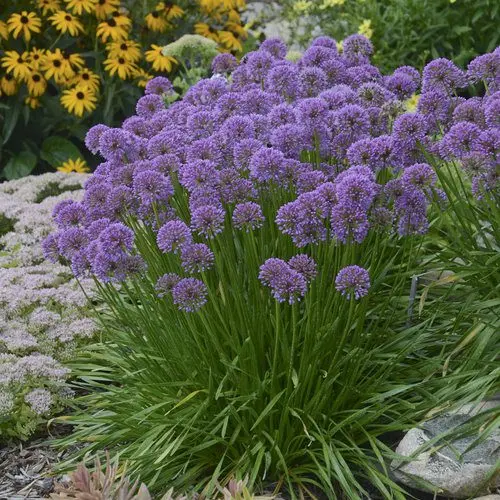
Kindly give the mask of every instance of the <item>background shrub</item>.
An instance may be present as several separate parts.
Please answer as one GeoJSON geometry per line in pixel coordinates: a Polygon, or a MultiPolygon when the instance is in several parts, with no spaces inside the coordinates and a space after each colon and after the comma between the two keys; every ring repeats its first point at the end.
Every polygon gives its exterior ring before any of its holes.
{"type": "Polygon", "coordinates": [[[186,0],[174,3],[145,0],[24,0],[13,2],[2,2],[0,9],[0,54],[2,68],[0,72],[0,151],[1,177],[12,178],[28,175],[38,164],[38,171],[61,166],[66,160],[82,158],[81,142],[90,125],[100,122],[114,125],[131,114],[142,89],[153,76],[163,73],[179,73],[179,61],[161,54],[161,47],[187,33],[195,32],[216,41],[221,51],[241,52],[246,35],[240,19],[240,12],[245,6],[244,0],[186,0]]]}

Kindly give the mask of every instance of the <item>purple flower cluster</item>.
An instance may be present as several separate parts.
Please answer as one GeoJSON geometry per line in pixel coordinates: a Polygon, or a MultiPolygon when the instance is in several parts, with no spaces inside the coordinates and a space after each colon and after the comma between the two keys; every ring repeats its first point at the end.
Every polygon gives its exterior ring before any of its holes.
{"type": "Polygon", "coordinates": [[[346,298],[350,299],[352,298],[358,300],[367,295],[370,287],[370,278],[367,270],[357,265],[351,265],[340,270],[335,280],[335,286],[338,291],[342,293],[346,298]]]}
{"type": "MultiPolygon", "coordinates": [[[[126,119],[121,129],[97,125],[87,133],[86,146],[104,159],[87,183],[82,203],[62,203],[53,214],[59,229],[43,245],[48,258],[70,262],[76,274],[92,273],[104,280],[121,280],[144,265],[128,226],[130,220],[155,232],[159,253],[173,254],[186,275],[206,272],[214,266],[215,257],[211,247],[225,230],[253,231],[274,224],[300,248],[331,240],[339,244],[361,244],[372,230],[397,231],[401,236],[424,233],[428,228],[427,214],[430,201],[442,197],[433,170],[426,162],[426,153],[451,161],[460,160],[473,178],[474,191],[480,196],[498,188],[499,142],[499,51],[476,58],[465,71],[446,59],[435,59],[425,67],[422,74],[406,65],[385,76],[369,61],[375,47],[362,35],[352,35],[346,39],[340,54],[334,40],[323,36],[315,40],[296,63],[286,60],[287,47],[278,39],[265,40],[259,49],[248,54],[239,62],[229,54],[219,54],[212,62],[213,77],[199,81],[182,98],[167,106],[163,97],[173,91],[165,78],[152,79],[136,108],[136,115],[126,119]],[[487,87],[485,96],[466,100],[456,92],[473,82],[487,87]],[[407,99],[421,91],[417,111],[406,113],[407,99]]],[[[313,273],[311,264],[301,258],[288,263],[272,258],[261,267],[261,279],[279,300],[293,302],[303,296],[313,273]]],[[[207,299],[198,279],[189,276],[157,287],[171,291],[177,306],[185,311],[189,294],[201,297],[192,311],[207,299]]]]}

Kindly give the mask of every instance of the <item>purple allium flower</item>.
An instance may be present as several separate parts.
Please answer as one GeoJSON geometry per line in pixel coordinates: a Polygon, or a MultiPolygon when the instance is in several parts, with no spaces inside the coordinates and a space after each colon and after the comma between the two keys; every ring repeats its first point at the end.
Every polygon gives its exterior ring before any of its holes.
{"type": "Polygon", "coordinates": [[[475,149],[486,157],[490,158],[490,160],[500,166],[500,128],[493,128],[482,131],[478,139],[475,149]]]}
{"type": "Polygon", "coordinates": [[[244,103],[244,107],[248,113],[267,114],[274,105],[280,104],[281,100],[277,94],[275,94],[261,90],[259,87],[255,89],[249,90],[241,96],[244,103]]]}
{"type": "Polygon", "coordinates": [[[220,194],[219,188],[209,187],[198,187],[190,193],[189,202],[189,207],[191,212],[196,209],[207,205],[211,205],[215,206],[220,207],[222,202],[220,194]]]}
{"type": "Polygon", "coordinates": [[[129,251],[132,249],[134,241],[134,232],[122,223],[117,222],[111,224],[100,232],[99,237],[101,248],[104,252],[111,253],[123,251],[129,251]]]}
{"type": "Polygon", "coordinates": [[[467,74],[471,82],[475,83],[479,81],[484,81],[490,91],[500,90],[500,53],[492,52],[492,53],[481,55],[471,61],[468,66],[467,74]]]}
{"type": "Polygon", "coordinates": [[[201,206],[193,210],[191,216],[191,227],[200,234],[208,237],[212,237],[221,232],[224,227],[225,212],[222,208],[212,205],[204,205],[206,206],[201,206]]]}
{"type": "Polygon", "coordinates": [[[373,181],[371,177],[355,173],[350,173],[351,169],[344,173],[348,174],[341,178],[337,178],[336,184],[337,196],[340,205],[341,204],[347,206],[354,211],[359,210],[367,211],[378,191],[377,184],[373,181]]]}
{"type": "Polygon", "coordinates": [[[287,158],[299,159],[301,151],[312,148],[312,143],[305,143],[305,132],[303,126],[298,124],[287,124],[285,125],[279,126],[275,129],[270,138],[270,142],[273,147],[274,148],[281,151],[287,158]]]}
{"type": "Polygon", "coordinates": [[[166,273],[159,278],[156,283],[155,289],[159,298],[162,298],[169,293],[171,293],[174,287],[178,284],[182,277],[174,273],[166,273]]]}
{"type": "Polygon", "coordinates": [[[183,246],[181,252],[181,260],[183,269],[189,273],[194,273],[206,271],[212,267],[215,261],[215,257],[213,253],[207,245],[202,243],[192,243],[183,246]]]}
{"type": "Polygon", "coordinates": [[[403,100],[408,98],[414,93],[418,90],[418,83],[408,74],[401,72],[399,73],[395,73],[386,79],[385,84],[388,90],[394,93],[399,99],[403,100]]]}
{"type": "Polygon", "coordinates": [[[278,104],[280,105],[273,107],[267,116],[269,120],[269,124],[273,127],[279,127],[282,125],[289,125],[297,122],[297,117],[294,106],[287,104],[278,104]]]}
{"type": "Polygon", "coordinates": [[[221,121],[221,122],[232,116],[241,114],[245,111],[244,107],[244,103],[239,92],[229,92],[222,95],[218,100],[214,109],[215,112],[221,121]]]}
{"type": "Polygon", "coordinates": [[[286,56],[287,52],[287,47],[285,43],[280,39],[276,37],[272,37],[263,41],[260,47],[260,50],[269,52],[273,57],[278,59],[282,59],[286,56]]]}
{"type": "Polygon", "coordinates": [[[300,96],[305,97],[317,97],[321,92],[327,88],[328,84],[328,79],[325,73],[322,69],[315,67],[304,67],[300,72],[298,76],[298,87],[300,96]]]}
{"type": "Polygon", "coordinates": [[[294,270],[298,272],[303,275],[307,282],[311,281],[316,277],[317,273],[317,266],[314,260],[310,257],[305,254],[298,254],[291,258],[288,262],[289,266],[294,270]]]}
{"type": "Polygon", "coordinates": [[[187,103],[197,107],[201,107],[214,105],[220,97],[222,95],[228,91],[226,78],[220,77],[214,77],[216,78],[205,79],[201,80],[190,88],[184,97],[184,101],[187,103]]]}
{"type": "Polygon", "coordinates": [[[173,86],[169,79],[162,76],[158,76],[153,78],[146,84],[145,91],[146,94],[155,94],[161,96],[165,94],[170,94],[174,92],[173,86]]]}
{"type": "Polygon", "coordinates": [[[425,66],[423,71],[422,86],[422,91],[425,92],[433,90],[441,90],[448,94],[450,94],[454,89],[465,87],[467,84],[465,73],[450,60],[443,58],[439,58],[432,61],[425,66]]]}
{"type": "Polygon", "coordinates": [[[396,69],[393,73],[393,75],[399,76],[400,75],[405,75],[410,77],[414,82],[417,87],[417,89],[420,85],[421,77],[419,71],[414,68],[415,67],[409,66],[401,66],[396,69]]]}
{"type": "Polygon", "coordinates": [[[333,88],[324,91],[318,96],[327,102],[330,110],[337,110],[349,104],[356,104],[358,100],[357,93],[347,85],[340,84],[333,87],[333,88]]]}
{"type": "Polygon", "coordinates": [[[285,261],[275,258],[269,258],[260,268],[259,279],[265,285],[271,288],[273,297],[280,302],[288,302],[292,304],[298,301],[305,295],[307,288],[307,282],[305,277],[300,273],[291,268],[285,261]]]}
{"type": "Polygon", "coordinates": [[[259,83],[263,81],[273,64],[274,58],[270,52],[264,51],[255,51],[247,54],[245,58],[246,65],[247,71],[250,76],[252,80],[259,83]]]}
{"type": "Polygon", "coordinates": [[[233,144],[237,143],[243,140],[255,138],[255,131],[253,122],[251,118],[247,116],[234,116],[227,119],[221,127],[220,132],[221,137],[226,141],[233,144]]]}
{"type": "Polygon", "coordinates": [[[496,99],[488,100],[484,107],[484,111],[486,123],[488,127],[495,128],[500,128],[500,98],[496,99]]]}
{"type": "Polygon", "coordinates": [[[401,236],[415,234],[423,234],[428,230],[427,207],[427,199],[422,191],[412,186],[405,188],[401,196],[396,198],[394,206],[396,214],[398,218],[398,231],[401,236]]]}
{"type": "MultiPolygon", "coordinates": [[[[126,186],[118,186],[111,189],[107,197],[108,212],[110,217],[117,219],[128,213],[132,213],[135,201],[133,190],[126,186]]],[[[103,220],[102,218],[97,220],[103,220]]]]}
{"type": "Polygon", "coordinates": [[[199,188],[205,189],[216,188],[219,182],[219,173],[217,170],[215,165],[209,160],[198,160],[182,165],[179,171],[179,180],[183,187],[184,187],[191,192],[199,188]]]}
{"type": "Polygon", "coordinates": [[[98,124],[90,128],[87,133],[85,137],[85,144],[88,150],[94,154],[98,153],[100,149],[100,138],[103,132],[104,132],[110,129],[107,126],[102,124],[98,124]]]}
{"type": "Polygon", "coordinates": [[[484,111],[482,105],[482,98],[474,97],[469,99],[464,102],[458,104],[453,111],[453,122],[456,123],[463,121],[471,122],[482,128],[486,126],[484,111]]]}
{"type": "Polygon", "coordinates": [[[150,118],[156,113],[165,109],[165,104],[162,96],[155,93],[151,93],[140,98],[137,103],[136,107],[136,111],[139,116],[146,118],[150,118]]]}
{"type": "Polygon", "coordinates": [[[308,66],[314,66],[321,67],[326,62],[333,59],[337,59],[338,55],[337,51],[323,46],[317,45],[311,45],[304,53],[301,60],[301,64],[308,66]]]}
{"type": "Polygon", "coordinates": [[[264,217],[261,207],[257,203],[251,202],[244,202],[236,205],[233,212],[232,221],[236,229],[242,229],[246,231],[254,230],[262,227],[265,218],[264,217]]]}
{"type": "Polygon", "coordinates": [[[296,182],[297,193],[300,195],[304,193],[313,191],[321,185],[326,182],[326,175],[322,171],[316,170],[306,171],[298,175],[296,182]]]}
{"type": "Polygon", "coordinates": [[[439,144],[439,149],[441,154],[445,159],[460,158],[469,153],[477,149],[479,143],[478,141],[481,131],[477,125],[467,122],[459,122],[451,127],[449,131],[444,136],[439,144]]]}
{"type": "Polygon", "coordinates": [[[239,170],[243,171],[247,171],[249,167],[252,156],[259,150],[263,147],[263,143],[255,139],[246,139],[236,144],[235,145],[233,151],[234,162],[234,166],[239,170]]]}
{"type": "Polygon", "coordinates": [[[102,251],[98,251],[92,260],[91,264],[92,270],[99,279],[104,282],[116,281],[117,282],[124,281],[128,277],[143,272],[146,266],[142,258],[138,255],[127,255],[123,253],[113,254],[112,255],[102,251]]]}
{"type": "Polygon", "coordinates": [[[285,160],[284,154],[276,148],[262,148],[252,155],[249,167],[251,177],[260,183],[264,183],[272,181],[278,182],[282,179],[284,174],[285,160]]]}
{"type": "Polygon", "coordinates": [[[174,191],[171,183],[169,179],[160,173],[152,170],[141,172],[134,176],[133,187],[135,193],[141,200],[143,204],[149,205],[155,202],[165,202],[173,195],[174,191]]]}
{"type": "Polygon", "coordinates": [[[175,154],[162,154],[157,156],[151,160],[151,169],[159,172],[165,175],[169,175],[170,173],[178,171],[180,166],[180,162],[178,156],[175,154]]]}
{"type": "Polygon", "coordinates": [[[428,123],[425,117],[417,113],[407,113],[397,117],[393,125],[393,132],[394,148],[400,154],[417,148],[419,144],[423,142],[428,130],[428,123]]]}
{"type": "Polygon", "coordinates": [[[217,118],[213,112],[201,110],[202,111],[197,111],[189,116],[186,125],[186,129],[192,140],[207,138],[215,132],[217,118]]]}
{"type": "Polygon", "coordinates": [[[60,231],[58,241],[60,254],[66,258],[71,259],[75,253],[81,251],[89,244],[90,236],[86,230],[79,228],[70,228],[60,231]]]}
{"type": "Polygon", "coordinates": [[[311,46],[319,46],[326,47],[335,51],[337,51],[337,45],[336,41],[332,38],[327,36],[320,36],[316,38],[311,42],[311,46]]]}
{"type": "Polygon", "coordinates": [[[59,251],[59,233],[52,233],[43,240],[42,245],[42,249],[44,257],[51,262],[56,263],[58,262],[60,256],[59,251]]]}
{"type": "Polygon", "coordinates": [[[334,112],[334,117],[335,125],[338,131],[349,136],[359,137],[363,134],[367,133],[370,125],[369,121],[366,115],[366,110],[357,105],[347,105],[334,112]]]}
{"type": "Polygon", "coordinates": [[[354,242],[361,243],[366,237],[370,227],[367,212],[361,208],[357,207],[353,207],[346,203],[339,203],[332,208],[331,215],[331,225],[332,235],[338,240],[343,243],[348,243],[350,239],[354,242]]]}
{"type": "Polygon", "coordinates": [[[332,182],[326,182],[316,188],[315,193],[321,198],[322,202],[326,209],[327,213],[330,213],[332,208],[338,203],[335,184],[332,182]]]}
{"type": "Polygon", "coordinates": [[[226,203],[239,203],[254,198],[256,195],[256,189],[251,181],[241,176],[239,171],[233,168],[228,168],[220,171],[218,188],[222,201],[226,203]]]}
{"type": "Polygon", "coordinates": [[[229,53],[221,53],[213,58],[211,66],[213,73],[218,74],[228,74],[232,72],[238,66],[238,62],[235,56],[229,53]]]}
{"type": "Polygon", "coordinates": [[[425,116],[428,120],[430,119],[432,125],[441,124],[446,125],[450,115],[451,105],[451,101],[448,95],[443,90],[433,90],[422,94],[417,105],[417,112],[425,116]]]}
{"type": "Polygon", "coordinates": [[[328,110],[328,103],[324,100],[320,98],[306,98],[301,100],[297,104],[297,118],[299,122],[303,122],[307,126],[313,126],[324,121],[326,119],[328,110]]]}
{"type": "Polygon", "coordinates": [[[177,220],[168,221],[160,228],[157,234],[157,245],[160,250],[165,253],[177,251],[181,249],[186,244],[190,244],[192,241],[192,235],[188,226],[182,221],[177,219],[177,220]]]}
{"type": "Polygon", "coordinates": [[[401,179],[404,184],[408,184],[414,186],[418,188],[423,189],[433,186],[437,180],[437,176],[433,169],[428,164],[424,163],[418,163],[404,169],[401,179]]]}
{"type": "Polygon", "coordinates": [[[367,270],[357,265],[351,265],[340,270],[335,279],[335,286],[338,291],[348,299],[354,298],[353,299],[358,300],[367,295],[370,287],[370,278],[367,270]]]}
{"type": "Polygon", "coordinates": [[[86,220],[86,212],[84,207],[81,203],[68,200],[63,201],[65,202],[61,202],[54,208],[53,215],[54,219],[59,228],[66,228],[80,226],[84,225],[86,220]]]}
{"type": "Polygon", "coordinates": [[[222,152],[220,146],[213,137],[206,139],[201,139],[193,142],[187,149],[187,162],[193,162],[197,160],[208,160],[217,165],[221,163],[223,158],[222,152]]]}
{"type": "Polygon", "coordinates": [[[142,117],[138,116],[133,116],[128,118],[123,122],[122,127],[124,130],[142,138],[148,139],[152,134],[152,128],[148,120],[142,117]]]}
{"type": "Polygon", "coordinates": [[[373,207],[370,212],[369,217],[370,225],[374,230],[379,231],[385,231],[389,229],[392,225],[394,220],[394,216],[393,212],[385,207],[379,207],[373,207]]]}
{"type": "Polygon", "coordinates": [[[355,66],[369,63],[369,59],[373,52],[373,45],[369,39],[362,35],[357,34],[353,34],[344,39],[343,46],[343,55],[352,66],[355,66]]]}
{"type": "Polygon", "coordinates": [[[380,71],[377,67],[370,64],[362,64],[358,66],[354,66],[347,68],[346,72],[346,76],[348,81],[353,88],[357,88],[364,83],[380,81],[382,77],[380,71]]]}
{"type": "Polygon", "coordinates": [[[99,140],[99,150],[106,160],[113,160],[122,161],[126,154],[127,153],[129,137],[125,131],[115,128],[109,128],[101,132],[99,140]]]}
{"type": "Polygon", "coordinates": [[[201,280],[193,278],[183,278],[172,289],[172,295],[174,304],[177,305],[180,310],[186,312],[197,312],[202,306],[206,304],[208,292],[206,286],[201,280]]]}
{"type": "Polygon", "coordinates": [[[339,58],[328,60],[322,63],[321,68],[325,74],[330,85],[335,85],[344,84],[349,81],[347,70],[348,69],[344,61],[339,58]]]}
{"type": "Polygon", "coordinates": [[[370,107],[375,106],[379,107],[388,101],[395,100],[395,95],[387,89],[375,82],[368,82],[361,84],[357,90],[358,98],[359,96],[358,102],[365,107],[370,107]]]}

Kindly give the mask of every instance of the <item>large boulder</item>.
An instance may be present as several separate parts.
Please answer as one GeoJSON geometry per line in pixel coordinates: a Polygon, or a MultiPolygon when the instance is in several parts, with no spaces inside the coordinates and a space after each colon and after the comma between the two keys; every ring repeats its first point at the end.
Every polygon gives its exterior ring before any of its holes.
{"type": "MultiPolygon", "coordinates": [[[[454,440],[446,445],[438,447],[436,451],[429,450],[421,453],[412,462],[402,462],[395,459],[391,464],[394,475],[398,481],[413,488],[422,489],[457,499],[478,497],[494,492],[495,488],[500,488],[500,472],[498,465],[500,458],[500,429],[496,429],[485,440],[469,450],[469,448],[478,437],[473,435],[454,440]]],[[[479,406],[466,405],[454,412],[427,421],[419,428],[411,429],[402,440],[396,450],[399,455],[411,456],[423,445],[432,439],[463,424],[479,411],[484,411],[495,408],[500,409],[500,401],[495,400],[483,403],[479,406]]]]}

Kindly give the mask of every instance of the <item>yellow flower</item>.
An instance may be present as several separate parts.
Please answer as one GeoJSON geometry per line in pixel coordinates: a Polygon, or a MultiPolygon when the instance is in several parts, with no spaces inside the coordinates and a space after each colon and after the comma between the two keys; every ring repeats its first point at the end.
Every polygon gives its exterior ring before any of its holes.
{"type": "Polygon", "coordinates": [[[368,38],[371,38],[373,34],[373,30],[371,27],[371,20],[367,19],[365,19],[361,24],[358,29],[358,33],[368,38]]]}
{"type": "Polygon", "coordinates": [[[237,23],[232,22],[228,22],[226,25],[226,29],[232,32],[237,36],[242,38],[246,38],[247,34],[247,33],[244,27],[237,23]]]}
{"type": "Polygon", "coordinates": [[[81,158],[75,159],[77,160],[69,159],[56,169],[61,172],[68,173],[74,172],[77,173],[86,173],[90,171],[90,170],[85,161],[81,158]]]}
{"type": "Polygon", "coordinates": [[[116,73],[120,79],[125,80],[132,77],[134,72],[136,68],[135,64],[128,60],[122,57],[115,58],[109,58],[104,61],[104,67],[107,72],[112,76],[116,73]]]}
{"type": "Polygon", "coordinates": [[[154,76],[148,73],[144,70],[142,68],[138,68],[134,73],[133,77],[137,80],[136,82],[137,86],[141,88],[145,88],[147,84],[154,76]]]}
{"type": "Polygon", "coordinates": [[[68,71],[68,77],[74,75],[74,71],[84,67],[85,63],[83,57],[79,54],[75,53],[71,54],[65,51],[61,52],[64,62],[69,65],[71,71],[68,71]]]}
{"type": "Polygon", "coordinates": [[[90,112],[94,110],[96,107],[97,98],[91,90],[83,86],[77,86],[68,90],[64,90],[60,100],[62,105],[71,113],[79,117],[83,116],[86,111],[90,112]]]}
{"type": "Polygon", "coordinates": [[[64,0],[67,4],[67,8],[72,10],[73,14],[80,15],[84,12],[91,13],[95,11],[95,5],[98,0],[64,0]]]}
{"type": "Polygon", "coordinates": [[[33,12],[22,11],[21,14],[15,13],[11,15],[7,22],[9,31],[14,38],[18,38],[22,33],[23,38],[28,42],[31,40],[31,33],[40,33],[41,29],[41,19],[33,12]]]}
{"type": "Polygon", "coordinates": [[[228,49],[232,51],[242,51],[243,48],[241,43],[238,39],[232,32],[228,31],[220,31],[219,36],[220,42],[228,49]]]}
{"type": "Polygon", "coordinates": [[[157,32],[163,32],[167,30],[170,26],[170,25],[165,16],[159,11],[156,10],[146,15],[145,20],[147,27],[151,30],[157,32]]]}
{"type": "Polygon", "coordinates": [[[61,10],[53,14],[49,19],[55,28],[63,34],[67,32],[71,36],[77,36],[79,33],[84,31],[83,24],[76,17],[69,13],[61,10]]]}
{"type": "Polygon", "coordinates": [[[40,107],[40,102],[39,98],[30,96],[27,96],[24,100],[25,105],[29,106],[32,109],[36,109],[40,107]]]}
{"type": "Polygon", "coordinates": [[[195,33],[210,39],[218,43],[219,43],[219,38],[217,30],[213,29],[209,24],[203,23],[199,22],[201,23],[196,23],[194,26],[195,33]]]}
{"type": "Polygon", "coordinates": [[[124,26],[119,26],[113,17],[107,20],[102,22],[98,25],[96,33],[98,37],[100,37],[102,42],[104,43],[110,38],[114,41],[126,39],[128,35],[127,30],[124,26]]]}
{"type": "Polygon", "coordinates": [[[343,40],[339,41],[337,41],[336,44],[338,52],[341,53],[343,52],[343,40]]]}
{"type": "Polygon", "coordinates": [[[120,4],[120,0],[98,0],[95,6],[95,14],[98,19],[105,19],[113,13],[117,8],[120,4]]]}
{"type": "Polygon", "coordinates": [[[21,54],[15,51],[6,51],[5,55],[2,59],[2,66],[6,69],[7,73],[12,73],[15,79],[21,82],[30,74],[30,69],[28,61],[28,51],[21,54]]]}
{"type": "Polygon", "coordinates": [[[58,47],[54,52],[48,51],[44,56],[41,65],[41,67],[45,73],[45,78],[47,79],[53,78],[58,83],[63,83],[65,80],[74,76],[74,72],[71,67],[70,63],[65,59],[63,54],[58,47]]]}
{"type": "Polygon", "coordinates": [[[176,62],[174,58],[170,56],[164,56],[162,53],[162,47],[154,44],[151,45],[151,50],[145,52],[145,57],[147,61],[151,63],[154,70],[160,72],[164,71],[169,72],[171,71],[173,66],[176,62]]]}
{"type": "Polygon", "coordinates": [[[26,80],[26,83],[30,96],[34,97],[38,97],[44,94],[46,90],[47,86],[47,81],[41,73],[37,71],[33,71],[26,80]]]}
{"type": "Polygon", "coordinates": [[[7,24],[3,21],[0,20],[0,37],[6,40],[8,39],[9,35],[7,24]]]}
{"type": "Polygon", "coordinates": [[[155,11],[162,11],[168,21],[176,18],[182,17],[185,13],[183,9],[179,6],[171,2],[161,2],[157,4],[155,11]]]}
{"type": "Polygon", "coordinates": [[[138,62],[141,58],[141,54],[140,45],[136,42],[132,40],[124,40],[116,42],[111,42],[106,45],[106,49],[108,52],[108,58],[115,58],[122,57],[132,62],[138,62]]]}
{"type": "Polygon", "coordinates": [[[293,4],[293,10],[298,13],[306,13],[310,10],[313,5],[312,1],[306,0],[299,0],[293,4]]]}
{"type": "Polygon", "coordinates": [[[42,15],[47,15],[47,13],[51,13],[60,10],[60,0],[37,0],[38,8],[42,10],[42,15]]]}
{"type": "Polygon", "coordinates": [[[3,92],[5,95],[10,96],[14,95],[17,91],[17,83],[14,76],[11,74],[7,74],[2,77],[2,78],[0,82],[0,87],[3,92]]]}
{"type": "Polygon", "coordinates": [[[78,71],[74,77],[69,81],[69,86],[79,86],[86,87],[96,94],[99,90],[100,84],[100,77],[89,69],[85,68],[78,71]]]}
{"type": "Polygon", "coordinates": [[[404,102],[406,110],[409,112],[413,112],[416,110],[418,103],[420,99],[420,95],[416,94],[414,94],[404,102]]]}
{"type": "Polygon", "coordinates": [[[31,68],[35,70],[38,70],[40,66],[43,59],[44,53],[44,49],[39,49],[35,47],[29,52],[29,55],[28,60],[31,68]]]}
{"type": "Polygon", "coordinates": [[[320,7],[322,10],[330,7],[339,6],[344,4],[345,2],[345,0],[323,0],[323,2],[320,7]]]}

